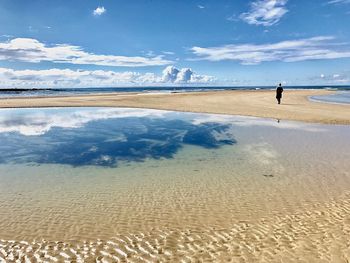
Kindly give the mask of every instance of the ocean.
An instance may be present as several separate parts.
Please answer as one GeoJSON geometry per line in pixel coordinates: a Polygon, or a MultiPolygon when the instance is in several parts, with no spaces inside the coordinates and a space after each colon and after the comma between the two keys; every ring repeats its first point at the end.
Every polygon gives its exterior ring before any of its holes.
{"type": "MultiPolygon", "coordinates": [[[[35,89],[37,88],[29,89],[14,89],[0,88],[0,97],[23,97],[34,96],[32,97],[41,96],[65,96],[80,95],[96,93],[128,92],[147,93],[153,93],[188,92],[199,92],[204,91],[227,90],[246,90],[275,89],[275,86],[244,86],[228,87],[226,86],[222,87],[218,86],[214,87],[171,87],[119,87],[117,88],[113,87],[91,88],[59,88],[35,89]]],[[[350,86],[286,86],[285,89],[317,89],[340,90],[346,91],[350,90],[350,86]]]]}

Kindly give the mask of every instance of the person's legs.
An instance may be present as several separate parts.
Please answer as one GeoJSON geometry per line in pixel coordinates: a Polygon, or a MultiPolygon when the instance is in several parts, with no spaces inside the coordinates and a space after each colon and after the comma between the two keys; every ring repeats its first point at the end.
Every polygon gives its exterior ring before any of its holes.
{"type": "Polygon", "coordinates": [[[278,97],[277,99],[278,103],[279,104],[280,104],[281,98],[278,97]]]}

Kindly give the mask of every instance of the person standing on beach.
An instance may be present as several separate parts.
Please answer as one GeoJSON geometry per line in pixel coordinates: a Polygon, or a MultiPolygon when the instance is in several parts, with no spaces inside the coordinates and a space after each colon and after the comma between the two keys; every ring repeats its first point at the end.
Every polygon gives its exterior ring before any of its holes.
{"type": "Polygon", "coordinates": [[[283,90],[281,83],[280,83],[277,88],[276,91],[276,98],[278,102],[279,105],[281,103],[281,101],[283,90]]]}

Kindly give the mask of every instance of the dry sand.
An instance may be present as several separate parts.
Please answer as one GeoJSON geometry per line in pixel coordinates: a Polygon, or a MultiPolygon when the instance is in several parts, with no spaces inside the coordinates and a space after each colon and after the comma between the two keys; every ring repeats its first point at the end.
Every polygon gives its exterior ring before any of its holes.
{"type": "Polygon", "coordinates": [[[265,91],[222,91],[183,93],[160,94],[125,94],[118,93],[104,94],[82,95],[63,97],[14,98],[4,99],[0,99],[0,108],[29,107],[79,107],[86,106],[121,107],[147,108],[168,110],[209,113],[229,114],[262,117],[309,122],[331,124],[350,124],[350,105],[329,104],[309,101],[307,96],[320,95],[328,95],[335,92],[323,90],[285,90],[281,106],[276,104],[275,96],[275,92],[270,90],[265,91]]]}

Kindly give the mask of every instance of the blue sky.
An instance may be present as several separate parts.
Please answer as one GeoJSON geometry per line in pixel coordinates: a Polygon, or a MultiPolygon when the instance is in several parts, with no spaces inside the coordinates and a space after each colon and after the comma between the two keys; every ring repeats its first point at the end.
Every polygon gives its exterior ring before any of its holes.
{"type": "Polygon", "coordinates": [[[15,87],[88,87],[110,86],[223,85],[241,86],[248,85],[274,85],[279,82],[289,85],[309,85],[350,84],[350,0],[230,0],[193,1],[189,0],[122,0],[59,0],[0,0],[0,86],[8,88],[15,87]]]}

